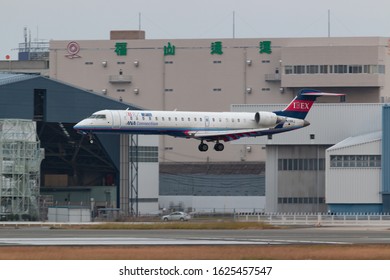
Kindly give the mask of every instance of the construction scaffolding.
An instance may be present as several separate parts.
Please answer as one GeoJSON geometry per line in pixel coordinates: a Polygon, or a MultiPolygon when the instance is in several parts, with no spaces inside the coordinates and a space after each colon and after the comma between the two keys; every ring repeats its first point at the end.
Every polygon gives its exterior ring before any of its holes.
{"type": "Polygon", "coordinates": [[[39,217],[39,207],[38,203],[40,190],[40,164],[44,157],[44,150],[40,148],[40,142],[37,136],[36,129],[36,123],[30,120],[8,119],[0,119],[0,212],[1,218],[7,219],[11,217],[16,220],[26,217],[39,217]]]}
{"type": "Polygon", "coordinates": [[[18,60],[20,61],[43,60],[48,61],[49,59],[49,53],[50,53],[49,49],[50,45],[49,41],[45,40],[41,40],[37,39],[33,41],[31,39],[31,31],[29,32],[30,34],[28,35],[27,27],[25,27],[24,30],[24,42],[19,44],[18,53],[18,60]]]}

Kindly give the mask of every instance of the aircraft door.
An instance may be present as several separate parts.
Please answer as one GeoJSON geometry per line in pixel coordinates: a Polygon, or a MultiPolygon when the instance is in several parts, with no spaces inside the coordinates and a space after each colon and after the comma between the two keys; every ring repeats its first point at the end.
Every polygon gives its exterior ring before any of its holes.
{"type": "Polygon", "coordinates": [[[112,117],[112,128],[115,129],[120,129],[121,127],[121,122],[120,113],[121,112],[113,110],[115,111],[111,111],[112,117]]]}
{"type": "Polygon", "coordinates": [[[205,120],[205,127],[209,127],[210,125],[210,121],[209,116],[205,116],[204,118],[205,120]]]}

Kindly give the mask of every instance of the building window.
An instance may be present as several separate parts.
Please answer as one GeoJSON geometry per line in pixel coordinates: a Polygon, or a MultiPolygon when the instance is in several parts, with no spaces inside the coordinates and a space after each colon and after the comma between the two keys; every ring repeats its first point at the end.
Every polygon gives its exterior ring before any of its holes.
{"type": "Polygon", "coordinates": [[[293,66],[291,65],[287,65],[283,68],[285,69],[285,73],[286,75],[291,74],[293,74],[293,66]]]}
{"type": "Polygon", "coordinates": [[[293,74],[385,74],[385,65],[362,65],[356,64],[346,65],[340,64],[338,65],[288,65],[284,66],[284,72],[286,75],[293,74]]]}
{"type": "Polygon", "coordinates": [[[331,156],[330,157],[330,167],[335,168],[355,168],[374,167],[376,168],[381,167],[381,155],[333,155],[331,156]]]}
{"type": "Polygon", "coordinates": [[[325,203],[325,197],[278,197],[278,203],[281,204],[310,204],[325,203]]]}
{"type": "Polygon", "coordinates": [[[137,162],[158,162],[158,147],[150,146],[138,146],[138,148],[136,147],[130,147],[129,155],[130,159],[137,160],[137,162]],[[138,154],[137,156],[137,152],[138,150],[138,154]]]}
{"type": "Polygon", "coordinates": [[[321,171],[325,170],[325,158],[321,158],[317,159],[315,158],[312,158],[308,159],[278,159],[278,170],[281,171],[316,171],[321,170],[321,171]]]}
{"type": "Polygon", "coordinates": [[[348,69],[347,65],[334,65],[334,73],[339,74],[343,74],[348,73],[348,69]]]}
{"type": "Polygon", "coordinates": [[[317,65],[307,65],[306,68],[306,73],[309,74],[318,74],[319,72],[319,66],[317,65]]]}
{"type": "Polygon", "coordinates": [[[361,65],[349,65],[349,73],[362,73],[363,71],[363,66],[361,65]]]}
{"type": "Polygon", "coordinates": [[[320,65],[320,73],[323,74],[327,74],[328,72],[328,65],[320,65]]]}
{"type": "Polygon", "coordinates": [[[305,74],[305,65],[296,65],[292,68],[294,68],[294,74],[305,74]]]}

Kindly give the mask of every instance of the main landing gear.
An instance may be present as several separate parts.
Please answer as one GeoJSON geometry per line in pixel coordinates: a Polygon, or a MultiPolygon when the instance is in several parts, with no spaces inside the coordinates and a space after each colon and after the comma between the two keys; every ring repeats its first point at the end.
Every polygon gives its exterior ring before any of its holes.
{"type": "MultiPolygon", "coordinates": [[[[204,152],[206,152],[208,149],[208,145],[204,143],[203,142],[202,140],[198,147],[199,151],[204,152]]],[[[223,151],[224,149],[224,145],[221,143],[217,142],[214,146],[214,150],[217,151],[223,151]]]]}

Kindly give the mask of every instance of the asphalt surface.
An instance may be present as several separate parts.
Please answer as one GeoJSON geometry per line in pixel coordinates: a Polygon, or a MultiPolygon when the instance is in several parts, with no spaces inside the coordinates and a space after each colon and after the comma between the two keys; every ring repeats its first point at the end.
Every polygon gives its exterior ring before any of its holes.
{"type": "Polygon", "coordinates": [[[125,245],[222,245],[253,244],[261,245],[266,244],[390,244],[390,230],[386,227],[332,227],[298,228],[270,230],[86,230],[64,229],[51,229],[47,227],[22,227],[16,228],[4,227],[0,227],[0,246],[9,245],[125,245]]]}

